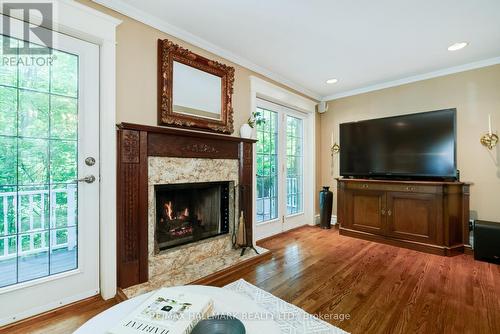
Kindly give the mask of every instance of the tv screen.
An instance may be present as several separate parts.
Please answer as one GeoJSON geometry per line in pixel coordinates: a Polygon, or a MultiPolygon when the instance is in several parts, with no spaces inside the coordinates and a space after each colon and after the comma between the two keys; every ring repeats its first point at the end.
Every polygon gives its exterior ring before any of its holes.
{"type": "Polygon", "coordinates": [[[363,177],[418,178],[438,178],[443,179],[456,178],[456,108],[436,111],[340,124],[340,174],[344,176],[363,177]]]}

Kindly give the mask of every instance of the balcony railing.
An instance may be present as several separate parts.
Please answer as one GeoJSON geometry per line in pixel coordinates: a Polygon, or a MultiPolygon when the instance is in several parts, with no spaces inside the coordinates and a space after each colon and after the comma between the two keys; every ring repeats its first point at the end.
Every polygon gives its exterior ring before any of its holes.
{"type": "Polygon", "coordinates": [[[77,244],[77,232],[70,233],[69,229],[76,228],[76,210],[77,206],[76,193],[77,184],[68,184],[63,188],[11,192],[0,192],[0,203],[3,203],[3,229],[0,230],[0,246],[0,261],[25,255],[29,255],[65,248],[69,250],[73,250],[77,244]],[[23,217],[27,217],[29,222],[29,229],[25,231],[20,231],[20,227],[18,209],[18,204],[27,200],[28,204],[28,210],[23,212],[23,217]],[[67,200],[65,217],[60,217],[60,211],[57,213],[57,203],[56,199],[58,194],[64,195],[67,200]],[[9,211],[14,213],[16,224],[16,233],[12,234],[9,230],[9,211]],[[47,196],[50,196],[48,201],[49,205],[49,221],[46,221],[45,208],[47,201],[47,196]],[[61,227],[56,226],[56,215],[59,215],[58,219],[66,222],[65,226],[61,227]],[[35,207],[42,213],[36,214],[35,207]],[[57,237],[62,233],[66,237],[57,237]],[[38,221],[35,226],[35,221],[38,216],[38,221]]]}

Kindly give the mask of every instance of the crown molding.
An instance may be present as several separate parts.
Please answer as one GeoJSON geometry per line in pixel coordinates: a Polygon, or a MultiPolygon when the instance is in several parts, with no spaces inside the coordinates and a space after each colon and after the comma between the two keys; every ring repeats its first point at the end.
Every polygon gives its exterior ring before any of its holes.
{"type": "Polygon", "coordinates": [[[494,65],[500,64],[500,56],[479,61],[443,69],[418,75],[408,77],[392,81],[384,82],[360,88],[334,94],[323,97],[320,101],[328,101],[361,94],[384,89],[403,85],[411,83],[448,75],[494,65]]]}
{"type": "Polygon", "coordinates": [[[321,95],[306,88],[284,77],[258,65],[245,58],[231,52],[195,35],[177,27],[155,16],[149,14],[133,6],[127,4],[119,0],[92,0],[92,1],[138,21],[191,44],[253,71],[268,78],[286,86],[318,101],[321,99],[321,95]]]}
{"type": "Polygon", "coordinates": [[[255,72],[301,93],[317,101],[328,101],[398,86],[457,73],[489,66],[493,65],[500,64],[500,57],[491,58],[417,75],[390,81],[386,81],[371,85],[325,96],[323,96],[300,85],[274,72],[256,64],[245,58],[218,46],[210,42],[165,21],[143,11],[120,0],[91,0],[94,2],[138,21],[184,41],[214,54],[255,72]]]}

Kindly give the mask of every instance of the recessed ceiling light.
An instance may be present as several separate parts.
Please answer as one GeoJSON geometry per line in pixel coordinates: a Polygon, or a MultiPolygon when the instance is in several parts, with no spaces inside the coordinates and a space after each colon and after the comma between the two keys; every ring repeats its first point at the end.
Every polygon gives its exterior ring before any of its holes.
{"type": "Polygon", "coordinates": [[[464,48],[470,43],[466,42],[457,42],[459,43],[455,43],[449,46],[448,49],[450,51],[456,51],[464,48]]]}
{"type": "Polygon", "coordinates": [[[325,82],[328,84],[334,84],[338,82],[338,79],[332,78],[334,79],[330,79],[325,82]]]}

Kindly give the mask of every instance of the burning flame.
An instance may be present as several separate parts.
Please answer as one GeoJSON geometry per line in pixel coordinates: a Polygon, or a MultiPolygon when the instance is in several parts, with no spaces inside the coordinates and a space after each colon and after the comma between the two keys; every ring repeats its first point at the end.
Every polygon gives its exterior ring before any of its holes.
{"type": "Polygon", "coordinates": [[[174,219],[173,215],[172,202],[170,201],[166,203],[165,202],[164,206],[166,210],[167,215],[170,220],[172,220],[174,219]]]}
{"type": "Polygon", "coordinates": [[[188,219],[190,214],[188,208],[186,208],[182,210],[175,213],[174,212],[172,200],[164,203],[164,211],[166,215],[170,221],[178,219],[188,219]]]}

